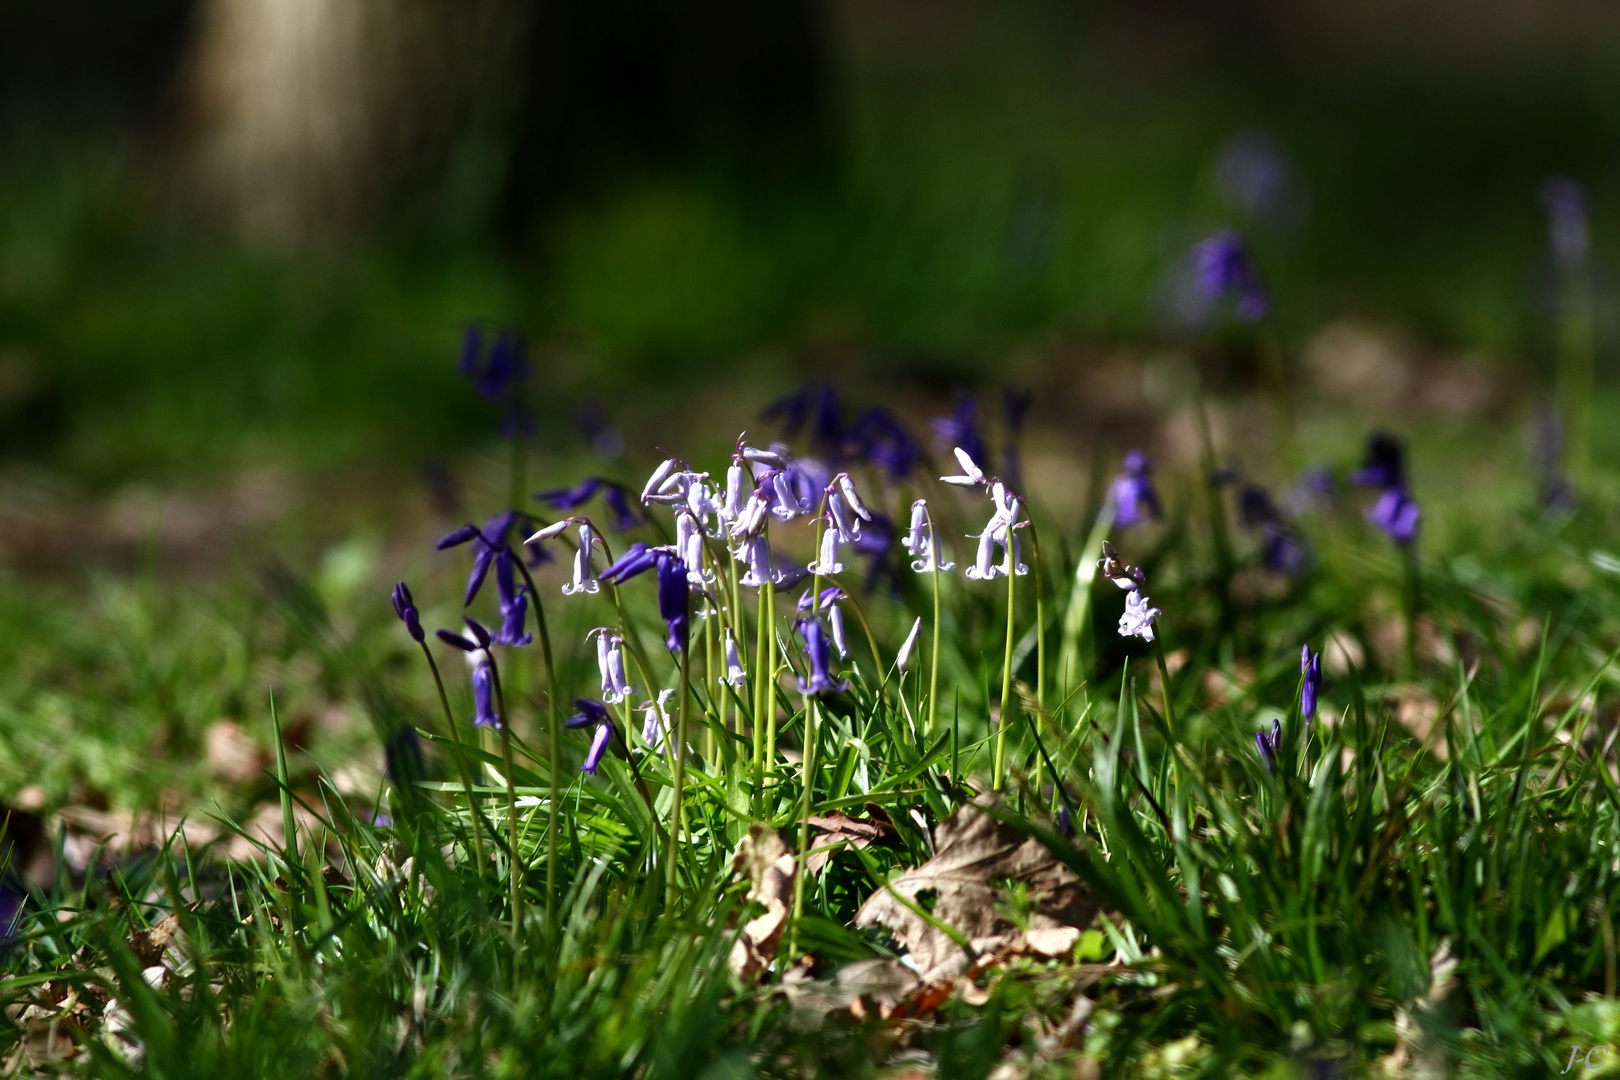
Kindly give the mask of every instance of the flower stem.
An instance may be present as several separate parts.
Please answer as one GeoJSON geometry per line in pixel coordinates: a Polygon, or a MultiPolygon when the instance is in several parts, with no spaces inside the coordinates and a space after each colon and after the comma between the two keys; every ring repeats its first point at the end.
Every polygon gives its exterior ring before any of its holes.
{"type": "Polygon", "coordinates": [[[799,926],[803,911],[806,877],[808,873],[809,843],[809,818],[814,805],[813,790],[814,762],[818,732],[816,698],[806,697],[806,721],[801,770],[802,798],[798,844],[798,867],[795,875],[793,904],[789,935],[788,963],[797,960],[799,926]]]}
{"type": "Polygon", "coordinates": [[[767,709],[766,682],[772,659],[766,654],[770,624],[767,608],[767,591],[770,587],[769,581],[760,584],[757,596],[757,631],[756,658],[752,674],[754,695],[753,712],[753,776],[756,802],[755,817],[763,815],[765,714],[767,709]]]}
{"type": "Polygon", "coordinates": [[[537,633],[546,670],[548,712],[547,753],[550,784],[547,835],[547,854],[545,916],[548,933],[553,927],[557,866],[559,854],[561,741],[561,722],[558,710],[559,697],[552,649],[543,604],[538,590],[523,560],[514,553],[513,561],[521,573],[533,599],[537,633]]]}
{"type": "Polygon", "coordinates": [[[1410,680],[1416,673],[1417,620],[1420,596],[1420,570],[1414,542],[1400,545],[1404,565],[1403,612],[1405,626],[1402,661],[1402,678],[1410,680]]]}
{"type": "Polygon", "coordinates": [[[998,791],[1002,789],[1004,780],[1006,732],[1013,716],[1012,689],[1012,659],[1014,647],[1016,583],[1016,574],[1011,555],[1013,539],[1009,532],[1008,540],[1009,562],[1007,577],[1008,581],[1005,648],[1000,710],[994,751],[992,788],[998,791]]]}
{"type": "MultiPolygon", "coordinates": [[[[932,631],[929,694],[926,735],[925,740],[932,739],[936,725],[940,645],[940,582],[941,572],[936,565],[932,575],[932,631]]],[[[939,552],[937,530],[929,518],[930,544],[937,564],[939,552]]]]}
{"type": "Polygon", "coordinates": [[[686,745],[688,725],[688,704],[690,684],[690,641],[682,649],[680,668],[680,687],[677,728],[673,742],[673,803],[666,862],[666,908],[673,908],[678,892],[678,860],[684,790],[686,745]]]}
{"type": "Polygon", "coordinates": [[[450,706],[440,672],[430,650],[424,641],[421,645],[429,664],[437,688],[447,727],[450,735],[468,803],[476,863],[480,876],[486,864],[479,819],[480,814],[474,794],[471,772],[450,706]]]}
{"type": "Polygon", "coordinates": [[[519,945],[521,928],[521,882],[518,842],[517,805],[513,778],[514,766],[511,744],[511,726],[513,721],[504,698],[502,683],[494,656],[490,653],[490,665],[500,718],[500,729],[507,800],[509,859],[510,872],[511,926],[514,948],[519,945]]]}

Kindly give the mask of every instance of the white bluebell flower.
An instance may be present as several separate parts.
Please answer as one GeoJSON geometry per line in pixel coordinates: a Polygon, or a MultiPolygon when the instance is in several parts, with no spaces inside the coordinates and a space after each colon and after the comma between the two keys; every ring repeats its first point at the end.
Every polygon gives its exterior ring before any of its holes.
{"type": "Polygon", "coordinates": [[[1153,623],[1162,613],[1159,609],[1152,607],[1149,598],[1139,590],[1133,590],[1127,596],[1125,609],[1120,618],[1118,628],[1121,636],[1138,636],[1148,641],[1154,641],[1153,623]]]}

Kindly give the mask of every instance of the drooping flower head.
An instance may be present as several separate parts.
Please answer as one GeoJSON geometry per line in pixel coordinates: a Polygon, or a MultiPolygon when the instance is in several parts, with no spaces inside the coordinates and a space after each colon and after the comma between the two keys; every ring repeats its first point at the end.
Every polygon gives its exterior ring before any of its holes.
{"type": "Polygon", "coordinates": [[[1268,772],[1275,776],[1276,770],[1277,755],[1280,747],[1281,731],[1280,720],[1273,719],[1272,730],[1268,733],[1264,731],[1257,732],[1255,737],[1260,757],[1268,772]]]}
{"type": "Polygon", "coordinates": [[[1123,590],[1132,591],[1145,587],[1145,574],[1140,568],[1126,563],[1121,559],[1111,542],[1104,540],[1102,547],[1102,557],[1097,564],[1099,573],[1123,590]]]}
{"type": "Polygon", "coordinates": [[[1239,319],[1248,323],[1258,322],[1267,313],[1268,301],[1254,263],[1242,238],[1233,231],[1222,231],[1202,241],[1193,248],[1192,259],[1198,293],[1205,303],[1212,305],[1230,297],[1234,303],[1233,310],[1239,319]]]}
{"type": "Polygon", "coordinates": [[[1350,475],[1350,482],[1354,485],[1383,488],[1404,488],[1406,484],[1404,448],[1398,439],[1384,431],[1375,431],[1368,439],[1362,466],[1350,475]]]}
{"type": "Polygon", "coordinates": [[[798,679],[800,692],[808,696],[816,696],[848,690],[848,679],[834,679],[830,673],[831,649],[826,632],[817,618],[801,619],[798,625],[799,634],[803,642],[810,669],[810,677],[798,679]]]}
{"type": "Polygon", "coordinates": [[[1238,491],[1239,521],[1247,529],[1260,532],[1262,540],[1262,563],[1268,571],[1293,577],[1305,568],[1309,554],[1304,542],[1294,531],[1265,488],[1254,484],[1246,484],[1238,491]]]}
{"type": "MultiPolygon", "coordinates": [[[[495,563],[497,554],[503,550],[509,550],[509,535],[513,527],[519,523],[520,515],[513,511],[506,511],[491,518],[481,528],[471,523],[465,524],[442,537],[435,545],[435,550],[445,550],[470,543],[473,547],[474,558],[464,598],[464,606],[470,606],[479,593],[490,569],[495,563]]],[[[549,558],[543,548],[535,546],[527,563],[530,567],[538,566],[549,558]]]]}
{"type": "Polygon", "coordinates": [[[576,730],[595,725],[595,730],[581,770],[584,773],[595,775],[601,762],[609,747],[614,731],[614,725],[605,706],[590,699],[576,699],[575,705],[578,712],[565,723],[565,727],[576,730]]]}
{"type": "Polygon", "coordinates": [[[669,546],[651,547],[639,542],[633,545],[614,564],[601,574],[601,580],[618,585],[647,571],[656,569],[660,615],[665,620],[668,633],[666,644],[671,652],[682,651],[686,646],[688,635],[688,611],[690,596],[690,583],[686,568],[676,552],[669,546]]]}
{"type": "Polygon", "coordinates": [[[736,688],[743,686],[746,680],[746,673],[742,663],[739,650],[731,629],[727,627],[725,631],[724,648],[726,671],[722,679],[725,684],[731,687],[736,688]]]}
{"type": "Polygon", "coordinates": [[[587,640],[595,639],[603,700],[611,704],[620,703],[633,692],[627,677],[623,653],[623,640],[612,627],[598,627],[587,634],[587,640]]]}
{"type": "Polygon", "coordinates": [[[585,504],[598,493],[602,493],[604,502],[613,516],[612,521],[613,527],[622,531],[637,526],[641,521],[631,509],[626,489],[616,482],[600,477],[588,477],[572,488],[542,490],[533,494],[535,499],[561,511],[572,511],[585,504]]]}
{"type": "Polygon", "coordinates": [[[1302,683],[1301,698],[1301,715],[1307,721],[1316,715],[1318,701],[1322,680],[1320,654],[1311,652],[1307,644],[1302,647],[1301,660],[1302,683]]]}
{"type": "Polygon", "coordinates": [[[795,439],[801,431],[807,431],[811,445],[816,452],[835,458],[843,442],[842,405],[835,390],[827,384],[812,384],[788,393],[768,406],[763,415],[767,419],[781,419],[783,439],[795,439]]]}
{"type": "Polygon", "coordinates": [[[1406,482],[1403,447],[1393,436],[1377,431],[1370,437],[1363,466],[1350,477],[1353,483],[1382,488],[1381,493],[1372,507],[1367,510],[1365,517],[1399,544],[1408,545],[1414,541],[1421,516],[1421,507],[1410,495],[1406,482]]]}
{"type": "Polygon", "coordinates": [[[1159,609],[1152,607],[1149,598],[1139,590],[1133,590],[1127,595],[1125,609],[1119,620],[1118,629],[1121,636],[1138,636],[1150,642],[1154,640],[1153,624],[1162,613],[1159,609]]]}
{"type": "Polygon", "coordinates": [[[1125,456],[1122,470],[1111,484],[1108,496],[1116,526],[1127,527],[1138,524],[1149,518],[1158,519],[1162,517],[1162,510],[1151,476],[1153,468],[1152,462],[1142,452],[1133,450],[1125,456]]]}
{"type": "Polygon", "coordinates": [[[1421,506],[1402,488],[1390,488],[1383,491],[1374,504],[1366,513],[1367,519],[1383,531],[1398,544],[1409,545],[1415,540],[1421,516],[1421,506]]]}
{"type": "Polygon", "coordinates": [[[420,644],[425,642],[425,632],[421,624],[418,612],[411,594],[403,580],[395,585],[392,594],[392,603],[398,617],[406,627],[411,638],[420,644]]]}
{"type": "Polygon", "coordinates": [[[642,741],[655,752],[663,750],[665,733],[673,730],[672,718],[669,704],[675,692],[672,688],[660,691],[656,701],[644,701],[636,710],[646,713],[642,731],[642,741]]]}
{"type": "Polygon", "coordinates": [[[936,545],[937,532],[928,510],[926,500],[918,499],[912,505],[909,529],[904,545],[907,552],[913,556],[912,569],[919,573],[935,573],[954,569],[954,562],[940,562],[936,545]]]}

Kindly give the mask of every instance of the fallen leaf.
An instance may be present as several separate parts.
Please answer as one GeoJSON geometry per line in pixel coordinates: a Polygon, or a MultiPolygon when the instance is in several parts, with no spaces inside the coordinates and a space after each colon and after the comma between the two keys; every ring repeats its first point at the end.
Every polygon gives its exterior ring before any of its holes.
{"type": "Polygon", "coordinates": [[[744,981],[752,981],[764,973],[775,956],[788,915],[792,896],[795,861],[793,854],[778,832],[755,822],[750,828],[750,834],[741,841],[732,862],[732,872],[745,874],[752,883],[746,899],[765,905],[766,910],[745,925],[729,956],[729,966],[735,976],[744,981]]]}
{"type": "Polygon", "coordinates": [[[856,819],[836,809],[825,815],[812,815],[807,820],[809,825],[821,832],[812,838],[807,862],[808,872],[818,874],[836,852],[846,846],[861,850],[873,844],[896,839],[899,834],[885,813],[880,819],[874,814],[872,820],[856,819]]]}
{"type": "MultiPolygon", "coordinates": [[[[1030,887],[1035,906],[1029,930],[1038,933],[1057,930],[1079,931],[1093,920],[1101,902],[1037,840],[991,816],[985,808],[1001,804],[1000,795],[982,795],[937,826],[934,857],[925,864],[902,873],[870,896],[855,917],[857,926],[885,925],[907,949],[925,984],[952,980],[981,955],[1022,948],[1034,949],[1028,938],[997,910],[1004,882],[1020,882],[1030,887]],[[931,891],[935,894],[931,915],[969,940],[971,954],[893,895],[923,907],[919,895],[931,891]]],[[[1038,940],[1047,947],[1061,940],[1044,933],[1038,940]]]]}

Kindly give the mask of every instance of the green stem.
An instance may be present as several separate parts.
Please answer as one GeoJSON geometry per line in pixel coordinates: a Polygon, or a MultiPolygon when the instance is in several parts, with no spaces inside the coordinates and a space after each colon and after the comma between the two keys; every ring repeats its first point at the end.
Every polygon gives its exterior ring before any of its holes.
{"type": "Polygon", "coordinates": [[[518,841],[518,816],[514,780],[514,763],[511,744],[511,727],[513,719],[508,710],[497,665],[491,652],[490,665],[499,713],[508,816],[508,839],[510,854],[510,874],[511,926],[514,948],[519,946],[521,929],[521,883],[518,841]]]}
{"type": "Polygon", "coordinates": [[[1092,586],[1097,574],[1097,562],[1114,520],[1114,507],[1106,499],[1088,536],[1076,569],[1064,622],[1059,657],[1059,674],[1065,694],[1072,685],[1084,680],[1078,677],[1077,671],[1080,667],[1080,642],[1089,622],[1092,586]]]}
{"type": "Polygon", "coordinates": [[[1000,716],[998,721],[994,751],[992,788],[998,791],[1002,789],[1004,779],[1006,734],[1013,715],[1012,690],[1012,657],[1014,649],[1016,576],[1011,555],[1013,539],[1009,533],[1008,540],[1008,584],[1003,678],[1001,692],[1000,716]]]}
{"type": "Polygon", "coordinates": [[[937,565],[939,551],[937,533],[930,516],[930,542],[936,565],[932,573],[932,630],[929,695],[926,739],[932,740],[936,725],[940,643],[940,571],[937,565]]]}
{"type": "Polygon", "coordinates": [[[799,824],[798,855],[799,864],[795,878],[788,956],[789,964],[797,959],[799,926],[803,911],[809,852],[809,821],[814,803],[813,794],[814,760],[816,749],[818,712],[815,697],[806,699],[806,723],[802,759],[801,781],[803,790],[801,819],[799,824]]]}
{"type": "Polygon", "coordinates": [[[766,689],[767,675],[771,662],[767,650],[770,622],[767,612],[767,591],[770,587],[769,582],[760,583],[757,598],[757,629],[756,658],[752,674],[754,691],[752,734],[753,764],[753,778],[756,802],[755,811],[756,817],[763,815],[763,806],[765,717],[769,701],[766,689]]]}
{"type": "Polygon", "coordinates": [[[668,854],[666,862],[666,908],[673,908],[678,892],[678,861],[684,791],[690,669],[690,638],[683,644],[680,667],[680,687],[677,728],[673,742],[673,802],[671,822],[668,838],[668,854]]]}
{"type": "Polygon", "coordinates": [[[775,590],[773,582],[766,585],[766,655],[767,663],[763,670],[764,678],[762,687],[765,712],[765,762],[768,770],[774,772],[776,757],[777,729],[777,713],[775,695],[777,680],[777,644],[775,634],[775,590]]]}
{"type": "Polygon", "coordinates": [[[547,832],[547,854],[545,916],[548,933],[553,927],[557,866],[559,855],[561,744],[561,721],[558,709],[559,696],[552,648],[541,596],[519,553],[513,552],[513,561],[520,571],[533,599],[537,631],[546,672],[548,708],[548,767],[550,793],[547,832]]]}
{"type": "Polygon", "coordinates": [[[456,759],[468,801],[476,863],[479,874],[483,873],[485,857],[479,821],[479,812],[474,794],[471,772],[448,699],[441,675],[431,652],[424,641],[420,644],[429,664],[438,692],[446,723],[452,742],[456,759]]]}
{"type": "Polygon", "coordinates": [[[1407,543],[1400,546],[1404,565],[1403,612],[1405,626],[1402,661],[1402,678],[1410,680],[1416,673],[1417,619],[1420,596],[1420,573],[1415,543],[1407,543]]]}

